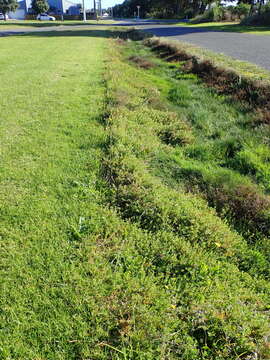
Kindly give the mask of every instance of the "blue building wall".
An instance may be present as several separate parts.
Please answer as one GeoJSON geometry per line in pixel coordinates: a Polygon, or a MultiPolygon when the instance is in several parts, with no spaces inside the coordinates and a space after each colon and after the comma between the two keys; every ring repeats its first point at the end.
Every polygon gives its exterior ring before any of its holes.
{"type": "MultiPolygon", "coordinates": [[[[47,0],[50,6],[50,8],[49,12],[51,12],[57,15],[65,14],[72,15],[79,15],[81,12],[81,1],[83,0],[47,0]]],[[[31,11],[31,6],[32,0],[22,0],[18,1],[19,6],[16,12],[10,13],[10,17],[14,19],[20,19],[20,20],[24,19],[27,14],[32,12],[31,11]]]]}
{"type": "MultiPolygon", "coordinates": [[[[78,15],[80,14],[81,2],[82,1],[72,0],[47,0],[49,4],[50,8],[50,11],[56,14],[61,14],[78,15]]],[[[25,4],[25,7],[27,10],[28,13],[30,8],[31,10],[31,4],[32,0],[22,0],[21,2],[25,4]]]]}
{"type": "Polygon", "coordinates": [[[57,13],[62,14],[63,10],[62,5],[62,1],[60,0],[49,0],[49,1],[47,0],[50,6],[51,11],[52,10],[56,9],[55,10],[56,15],[57,13]]]}

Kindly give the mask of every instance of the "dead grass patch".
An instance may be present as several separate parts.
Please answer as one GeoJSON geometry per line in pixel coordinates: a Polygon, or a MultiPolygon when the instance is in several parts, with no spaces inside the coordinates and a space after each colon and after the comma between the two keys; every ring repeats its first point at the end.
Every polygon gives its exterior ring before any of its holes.
{"type": "Polygon", "coordinates": [[[134,63],[139,67],[145,69],[150,69],[156,66],[152,61],[144,57],[138,56],[130,56],[128,60],[134,63]]]}

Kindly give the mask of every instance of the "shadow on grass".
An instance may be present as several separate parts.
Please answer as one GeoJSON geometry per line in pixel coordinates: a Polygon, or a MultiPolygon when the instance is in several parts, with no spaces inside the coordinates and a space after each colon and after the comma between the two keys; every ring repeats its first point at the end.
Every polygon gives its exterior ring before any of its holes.
{"type": "Polygon", "coordinates": [[[138,30],[128,30],[127,28],[129,27],[134,29],[134,24],[117,24],[107,27],[102,24],[97,24],[99,25],[95,25],[91,28],[74,27],[74,29],[70,28],[52,29],[36,29],[23,31],[23,29],[19,30],[14,30],[6,31],[6,35],[14,35],[18,34],[25,36],[53,37],[77,36],[78,37],[82,36],[97,37],[115,38],[119,37],[125,39],[137,40],[141,40],[144,38],[154,36],[152,35],[163,37],[163,36],[170,37],[195,33],[201,33],[211,31],[207,28],[185,27],[180,27],[162,26],[154,28],[149,27],[145,28],[138,28],[138,30]],[[142,35],[134,37],[127,36],[132,32],[142,35]]]}
{"type": "MultiPolygon", "coordinates": [[[[120,23],[107,26],[103,24],[86,24],[90,26],[84,28],[85,25],[80,23],[80,28],[77,23],[72,23],[70,27],[56,27],[51,29],[33,28],[32,30],[28,29],[12,29],[1,32],[1,26],[0,29],[0,36],[19,35],[33,37],[67,37],[65,36],[74,37],[93,37],[118,38],[136,40],[141,40],[147,37],[150,37],[154,35],[160,37],[176,37],[196,33],[204,33],[224,31],[225,26],[228,26],[225,31],[230,31],[231,27],[235,26],[235,29],[242,28],[240,25],[214,25],[212,27],[204,26],[200,27],[190,26],[174,26],[166,25],[155,27],[148,26],[146,27],[138,28],[138,30],[129,30],[128,27],[134,26],[134,24],[128,23],[122,24],[120,23]]],[[[250,31],[255,28],[256,29],[258,27],[249,27],[250,31]]],[[[242,32],[246,32],[243,29],[242,32]]]]}
{"type": "Polygon", "coordinates": [[[149,37],[153,36],[148,33],[139,31],[132,29],[124,29],[113,27],[109,29],[89,29],[67,30],[41,31],[28,32],[19,36],[28,37],[93,37],[112,38],[116,39],[119,38],[124,40],[129,39],[136,41],[149,37]]]}

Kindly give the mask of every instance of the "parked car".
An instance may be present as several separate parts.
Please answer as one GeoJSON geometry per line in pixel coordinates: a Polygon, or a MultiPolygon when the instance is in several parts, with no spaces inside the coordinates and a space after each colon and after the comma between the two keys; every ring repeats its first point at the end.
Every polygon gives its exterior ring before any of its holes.
{"type": "Polygon", "coordinates": [[[8,18],[8,16],[6,13],[6,19],[5,18],[4,14],[0,12],[0,20],[5,20],[9,19],[8,18]]]}
{"type": "Polygon", "coordinates": [[[43,14],[39,14],[37,17],[37,20],[44,21],[54,21],[56,20],[55,17],[49,15],[45,13],[41,13],[43,14]]]}

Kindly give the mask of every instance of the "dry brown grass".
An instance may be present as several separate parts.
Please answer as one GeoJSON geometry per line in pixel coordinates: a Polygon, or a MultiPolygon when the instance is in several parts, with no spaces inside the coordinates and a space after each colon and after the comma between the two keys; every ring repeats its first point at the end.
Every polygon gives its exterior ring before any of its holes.
{"type": "Polygon", "coordinates": [[[134,63],[139,67],[145,69],[149,69],[155,67],[155,64],[150,60],[144,57],[140,56],[131,56],[130,58],[129,56],[129,61],[133,62],[134,63]]]}

